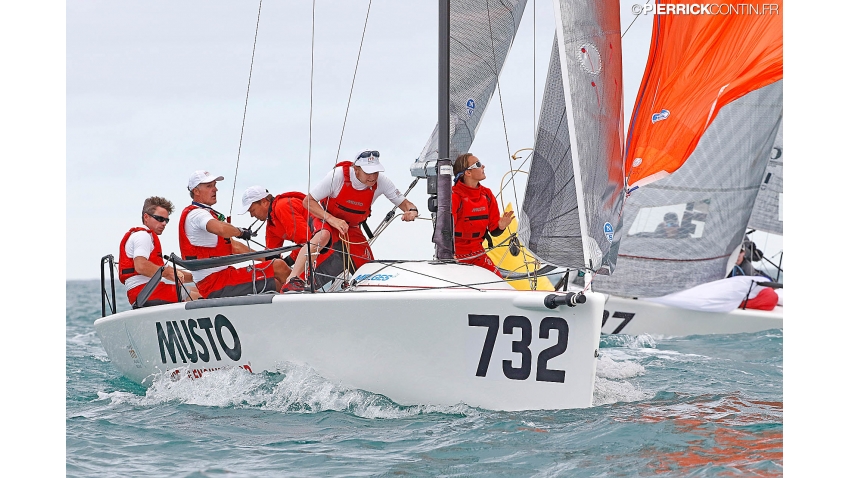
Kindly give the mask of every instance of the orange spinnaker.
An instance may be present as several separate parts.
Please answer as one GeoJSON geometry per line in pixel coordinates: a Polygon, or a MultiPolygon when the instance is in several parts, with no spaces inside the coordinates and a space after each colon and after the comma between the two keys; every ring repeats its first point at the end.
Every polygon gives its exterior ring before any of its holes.
{"type": "MultiPolygon", "coordinates": [[[[783,61],[782,0],[770,5],[742,2],[709,4],[716,14],[655,14],[651,44],[646,68],[636,101],[626,145],[626,171],[630,187],[645,185],[671,174],[683,164],[696,147],[702,135],[724,105],[752,91],[782,79],[783,61]]],[[[662,3],[688,5],[692,2],[670,0],[662,3]]]]}

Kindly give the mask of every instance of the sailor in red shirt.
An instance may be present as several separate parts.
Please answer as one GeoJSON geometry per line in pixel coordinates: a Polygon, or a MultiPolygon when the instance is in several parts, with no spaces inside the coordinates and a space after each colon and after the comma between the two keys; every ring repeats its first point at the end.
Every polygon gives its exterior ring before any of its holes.
{"type": "MultiPolygon", "coordinates": [[[[300,192],[289,192],[274,196],[261,186],[252,186],[245,191],[242,197],[242,207],[239,214],[250,213],[250,216],[258,220],[266,222],[265,244],[268,249],[283,247],[284,240],[302,245],[306,243],[309,237],[308,214],[303,204],[305,194],[300,192]]],[[[291,268],[299,251],[295,250],[288,256],[283,259],[291,268]]]]}
{"type": "MultiPolygon", "coordinates": [[[[315,255],[317,250],[323,254],[316,263],[320,270],[322,260],[328,259],[327,264],[331,263],[329,256],[333,254],[343,254],[341,266],[350,272],[373,259],[372,251],[359,226],[371,215],[371,205],[382,194],[403,211],[402,221],[414,221],[418,215],[417,207],[403,196],[388,177],[379,173],[385,170],[379,160],[380,152],[367,150],[360,153],[353,162],[347,161],[340,162],[312,189],[303,202],[313,218],[312,225],[316,232],[310,240],[309,249],[315,255]],[[331,250],[325,254],[325,247],[330,243],[331,250]]],[[[304,246],[299,254],[284,290],[304,290],[305,284],[301,276],[305,270],[308,246],[304,246]]],[[[316,274],[323,273],[316,281],[324,282],[327,274],[334,276],[343,271],[330,271],[324,273],[317,269],[316,274]]]]}
{"type": "Polygon", "coordinates": [[[513,219],[513,211],[508,211],[500,217],[498,203],[491,190],[479,183],[486,178],[484,165],[471,152],[458,156],[454,163],[455,183],[452,189],[452,205],[454,214],[455,257],[459,262],[473,264],[487,269],[502,277],[498,269],[483,249],[482,242],[487,231],[492,237],[501,235],[513,219]]]}
{"type": "MultiPolygon", "coordinates": [[[[179,241],[182,258],[186,260],[219,257],[250,252],[250,247],[231,239],[238,238],[248,241],[252,236],[252,231],[248,229],[240,229],[226,222],[224,216],[211,207],[217,202],[217,191],[216,182],[225,178],[211,175],[206,171],[200,170],[194,172],[189,178],[188,189],[193,203],[182,211],[179,226],[179,241]]],[[[203,298],[213,298],[239,296],[274,290],[278,290],[291,270],[281,259],[273,259],[245,267],[221,266],[194,271],[195,281],[203,298]]]]}
{"type": "MultiPolygon", "coordinates": [[[[130,303],[135,308],[138,295],[151,278],[164,263],[161,246],[158,236],[163,232],[173,208],[173,204],[165,198],[154,196],[144,200],[142,215],[143,227],[134,227],[125,234],[121,241],[119,251],[119,279],[127,288],[127,296],[130,303]]],[[[178,302],[175,285],[160,281],[144,303],[142,307],[178,302]]],[[[184,286],[183,298],[198,299],[200,295],[194,286],[184,286]]],[[[177,277],[182,284],[193,282],[192,274],[187,271],[177,270],[177,277]]],[[[166,267],[161,277],[174,282],[174,267],[166,267]]]]}

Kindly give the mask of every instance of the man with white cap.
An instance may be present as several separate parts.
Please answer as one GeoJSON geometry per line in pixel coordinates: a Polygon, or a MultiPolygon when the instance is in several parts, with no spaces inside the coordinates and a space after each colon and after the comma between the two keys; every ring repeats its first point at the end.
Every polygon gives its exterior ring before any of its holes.
{"type": "MultiPolygon", "coordinates": [[[[224,216],[211,207],[217,202],[217,191],[216,182],[223,180],[223,176],[214,176],[203,170],[198,170],[191,174],[187,185],[192,202],[181,214],[179,226],[179,244],[183,260],[211,258],[250,252],[251,250],[247,245],[230,240],[235,237],[248,241],[252,235],[251,229],[240,229],[226,222],[224,216]]],[[[194,279],[200,293],[205,298],[231,297],[272,290],[278,290],[290,272],[290,268],[281,260],[274,259],[238,269],[231,266],[222,266],[194,271],[194,279]]]]}
{"type": "MultiPolygon", "coordinates": [[[[328,254],[339,253],[343,256],[343,267],[351,272],[373,259],[372,251],[359,226],[371,215],[371,204],[382,194],[404,212],[402,221],[413,221],[418,215],[418,209],[401,194],[390,179],[379,173],[385,170],[380,161],[380,152],[372,150],[360,152],[353,162],[345,161],[338,163],[332,171],[310,191],[303,202],[313,218],[313,228],[317,231],[298,256],[283,290],[304,290],[305,284],[301,276],[304,272],[308,250],[314,255],[330,243],[332,251],[328,254]]],[[[315,282],[327,283],[328,277],[314,277],[315,282]]]]}
{"type": "MultiPolygon", "coordinates": [[[[246,189],[242,197],[242,204],[239,214],[250,213],[250,216],[258,220],[266,222],[265,237],[266,247],[270,249],[278,248],[283,246],[284,241],[291,241],[297,244],[305,244],[309,238],[308,213],[303,205],[304,193],[293,191],[274,196],[265,188],[261,186],[253,186],[246,189]]],[[[295,250],[287,257],[283,259],[287,265],[292,266],[299,251],[295,250]]]]}

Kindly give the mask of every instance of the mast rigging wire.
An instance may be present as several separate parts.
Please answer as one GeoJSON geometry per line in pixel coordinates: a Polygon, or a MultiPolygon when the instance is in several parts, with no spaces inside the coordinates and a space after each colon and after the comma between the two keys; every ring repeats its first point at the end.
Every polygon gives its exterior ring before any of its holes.
{"type": "Polygon", "coordinates": [[[353,94],[353,90],[359,65],[360,58],[364,41],[372,1],[370,0],[368,5],[359,47],[353,76],[352,80],[342,128],[336,156],[335,164],[339,162],[339,157],[343,138],[351,101],[353,94]]]}
{"type": "MultiPolygon", "coordinates": [[[[621,38],[621,40],[641,15],[640,13],[634,15],[634,19],[632,21],[623,33],[622,32],[621,38]]],[[[648,0],[645,5],[645,6],[651,4],[648,0]]]]}
{"type": "Polygon", "coordinates": [[[248,100],[253,66],[255,54],[258,31],[262,4],[262,0],[260,0],[259,4],[257,20],[251,58],[245,104],[243,111],[243,116],[238,149],[236,167],[233,184],[230,207],[228,217],[232,216],[232,211],[235,194],[235,187],[238,174],[238,168],[241,155],[241,148],[243,139],[247,110],[248,100]]]}
{"type": "MultiPolygon", "coordinates": [[[[509,143],[503,103],[500,86],[498,62],[496,56],[492,28],[492,20],[489,5],[489,0],[486,1],[487,9],[487,13],[488,25],[491,47],[494,63],[494,69],[496,73],[496,85],[499,98],[500,109],[505,137],[508,156],[509,170],[512,174],[512,179],[511,183],[515,199],[514,205],[518,205],[518,196],[515,183],[513,180],[513,168],[510,163],[511,161],[511,153],[509,143]]],[[[521,250],[523,255],[524,262],[528,262],[524,246],[521,250]]]]}
{"type": "MultiPolygon", "coordinates": [[[[314,68],[315,34],[315,11],[316,1],[312,0],[311,29],[311,58],[310,81],[310,102],[309,121],[308,144],[308,177],[307,182],[308,214],[309,214],[310,182],[311,174],[312,152],[312,128],[313,106],[313,90],[314,68]]],[[[311,243],[309,239],[306,243],[307,249],[306,269],[310,276],[308,281],[310,286],[311,293],[315,293],[314,281],[313,276],[314,272],[313,267],[313,260],[311,248],[311,243]]]]}

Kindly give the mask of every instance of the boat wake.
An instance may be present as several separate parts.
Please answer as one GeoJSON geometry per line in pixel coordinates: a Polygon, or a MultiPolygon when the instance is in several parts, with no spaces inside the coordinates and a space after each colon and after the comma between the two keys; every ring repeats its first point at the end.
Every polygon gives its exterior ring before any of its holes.
{"type": "Polygon", "coordinates": [[[241,408],[276,411],[284,413],[318,413],[326,411],[344,412],[363,418],[386,419],[401,418],[434,413],[461,416],[478,415],[478,410],[464,404],[449,406],[416,405],[412,406],[399,405],[382,395],[342,386],[324,378],[307,365],[287,363],[280,366],[276,373],[251,373],[241,368],[234,367],[204,372],[201,378],[191,379],[187,378],[175,379],[165,375],[156,377],[143,396],[125,392],[99,393],[100,400],[111,400],[113,404],[128,404],[146,407],[175,402],[208,407],[241,408]]]}
{"type": "Polygon", "coordinates": [[[648,334],[643,334],[635,336],[624,334],[603,334],[600,338],[600,348],[613,347],[621,347],[634,349],[639,348],[656,348],[656,341],[654,337],[648,334]]]}
{"type": "Polygon", "coordinates": [[[616,361],[609,356],[603,355],[597,364],[596,379],[593,397],[593,405],[597,406],[610,404],[618,402],[628,402],[644,400],[649,398],[653,395],[625,380],[631,378],[644,375],[646,371],[644,367],[638,363],[630,360],[616,361]]]}
{"type": "MultiPolygon", "coordinates": [[[[276,411],[283,413],[318,413],[326,411],[337,411],[368,419],[393,419],[429,414],[442,414],[458,416],[477,416],[482,410],[461,403],[450,406],[424,405],[402,406],[382,395],[340,385],[321,376],[312,368],[306,364],[284,363],[273,373],[251,373],[241,368],[235,367],[205,372],[201,378],[186,378],[174,379],[166,375],[156,377],[143,396],[124,391],[102,392],[98,394],[98,400],[108,400],[114,405],[125,405],[151,407],[167,403],[179,403],[206,407],[241,408],[276,411]]],[[[642,365],[625,357],[616,360],[604,355],[598,362],[593,406],[622,402],[641,401],[653,396],[626,380],[646,374],[642,365]]]]}

